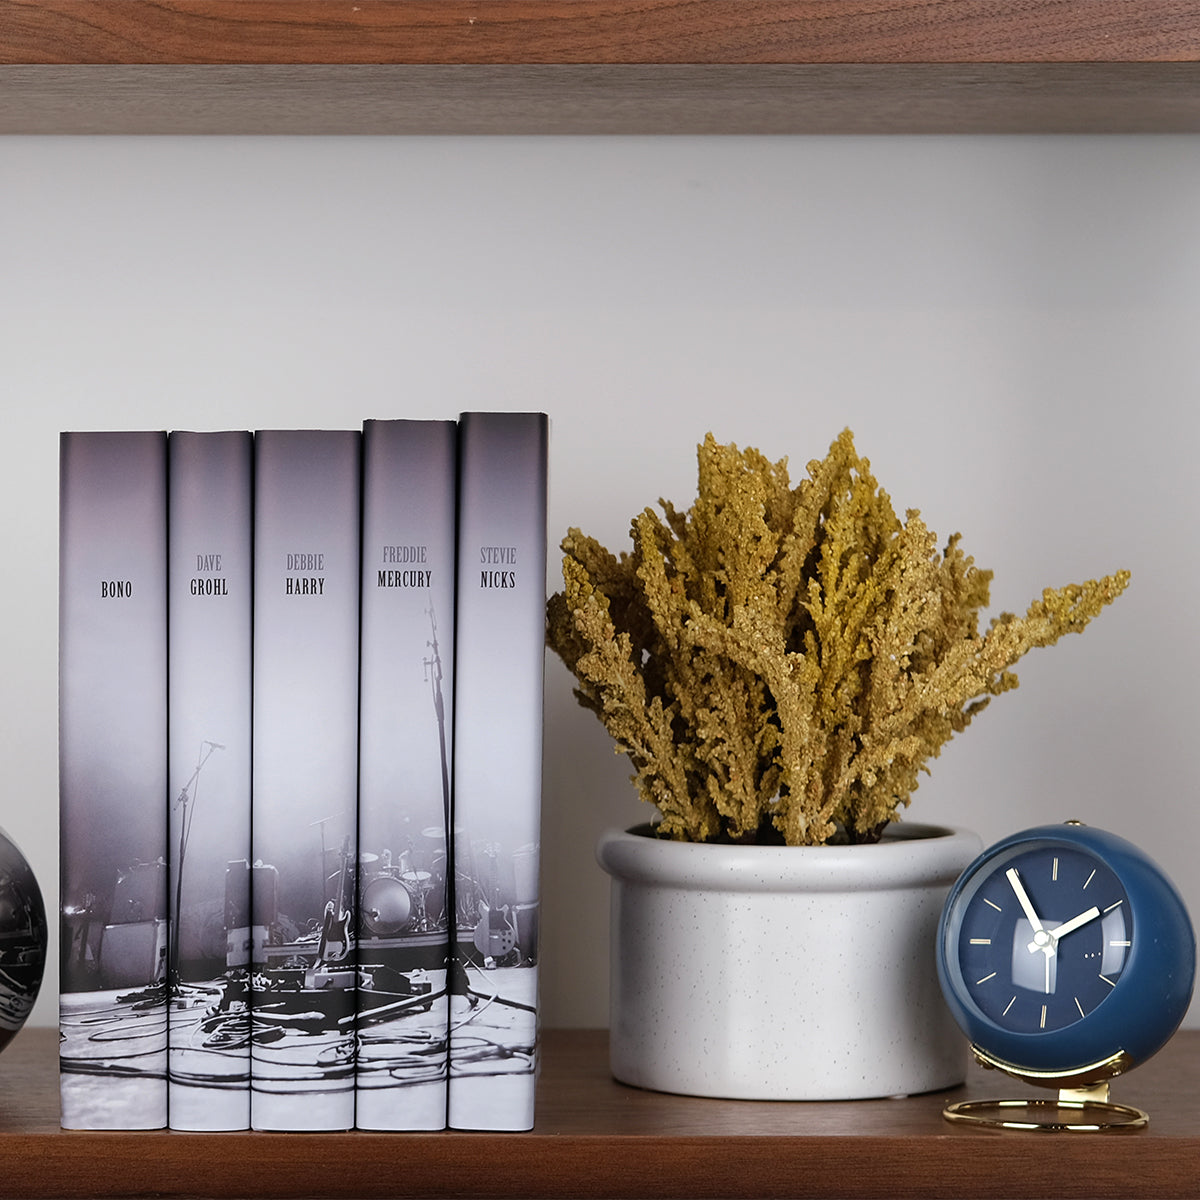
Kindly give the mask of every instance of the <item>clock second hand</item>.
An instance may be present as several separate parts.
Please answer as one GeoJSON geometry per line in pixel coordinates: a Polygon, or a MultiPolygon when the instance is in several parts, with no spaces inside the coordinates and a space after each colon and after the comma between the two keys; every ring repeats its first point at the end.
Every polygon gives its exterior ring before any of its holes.
{"type": "Polygon", "coordinates": [[[1044,928],[1041,920],[1033,906],[1015,868],[1009,868],[1006,872],[1006,876],[1026,916],[1035,932],[1035,940],[1029,944],[1030,953],[1041,949],[1045,955],[1045,974],[1044,993],[1050,995],[1052,988],[1051,958],[1055,955],[1055,937],[1044,928]]]}

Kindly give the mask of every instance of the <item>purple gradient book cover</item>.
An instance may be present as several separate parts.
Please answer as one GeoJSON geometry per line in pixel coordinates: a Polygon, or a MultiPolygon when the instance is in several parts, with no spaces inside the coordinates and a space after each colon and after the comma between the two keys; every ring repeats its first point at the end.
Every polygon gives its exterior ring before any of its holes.
{"type": "Polygon", "coordinates": [[[253,435],[247,431],[198,432],[172,431],[169,436],[169,811],[170,921],[169,970],[169,1127],[182,1130],[234,1130],[249,1128],[250,1023],[249,1008],[252,627],[253,435]]]}
{"type": "Polygon", "coordinates": [[[365,1130],[440,1129],[446,1125],[448,1008],[446,987],[452,913],[449,832],[453,720],[457,427],[454,421],[374,420],[364,423],[364,466],[359,845],[359,973],[356,1124],[365,1130]]]}
{"type": "Polygon", "coordinates": [[[149,1129],[167,1124],[167,440],[165,432],[69,432],[60,438],[60,774],[60,1089],[62,1126],[77,1129],[149,1129]]]}
{"type": "Polygon", "coordinates": [[[458,578],[456,649],[453,842],[456,895],[456,954],[451,980],[449,1125],[461,1129],[527,1130],[533,1123],[538,1040],[538,985],[539,869],[546,583],[548,418],[538,413],[466,413],[460,419],[458,578]]]}
{"type": "Polygon", "coordinates": [[[266,430],[255,435],[254,653],[251,965],[252,977],[251,1125],[254,1129],[294,1130],[348,1129],[354,1126],[356,969],[354,895],[357,807],[361,437],[360,431],[266,430]]]}

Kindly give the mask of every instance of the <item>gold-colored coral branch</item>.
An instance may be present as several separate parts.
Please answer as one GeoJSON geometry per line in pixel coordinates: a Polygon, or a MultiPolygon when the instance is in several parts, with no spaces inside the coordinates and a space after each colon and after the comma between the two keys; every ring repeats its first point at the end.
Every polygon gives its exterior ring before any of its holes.
{"type": "Polygon", "coordinates": [[[1082,629],[1129,584],[1128,571],[1046,592],[1020,617],[1004,613],[979,630],[992,576],[961,551],[956,533],[939,554],[934,536],[912,509],[901,522],[845,430],[795,489],[789,483],[786,459],[772,464],[756,450],[718,444],[710,433],[698,449],[699,495],[685,513],[660,500],[663,516],[647,508],[631,522],[632,551],[616,556],[573,528],[562,541],[564,588],[548,601],[547,639],[578,681],[577,698],[601,718],[620,752],[629,755],[641,795],[659,809],[662,835],[692,841],[773,839],[795,844],[874,839],[908,801],[929,761],[997,695],[1017,685],[1011,666],[1028,651],[1082,629]]]}

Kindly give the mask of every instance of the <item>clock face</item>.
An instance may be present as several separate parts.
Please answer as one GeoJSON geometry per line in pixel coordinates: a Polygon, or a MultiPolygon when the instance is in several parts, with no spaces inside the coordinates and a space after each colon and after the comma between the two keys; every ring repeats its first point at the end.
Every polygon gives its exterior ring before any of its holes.
{"type": "Polygon", "coordinates": [[[1134,936],[1132,907],[1121,881],[1105,863],[1085,849],[1048,841],[1021,844],[987,861],[962,889],[947,943],[949,954],[956,954],[963,989],[979,1010],[999,1028],[1024,1035],[1063,1030],[1088,1017],[1113,993],[1130,958],[1134,936]]]}
{"type": "Polygon", "coordinates": [[[1168,1041],[1188,1010],[1195,974],[1195,935],[1182,897],[1161,868],[1140,849],[1117,835],[1073,821],[1016,832],[984,851],[958,878],[944,902],[936,943],[937,970],[942,991],[954,1020],[987,1063],[1046,1086],[1079,1086],[1080,1078],[1093,1083],[1146,1060],[1168,1041]]]}

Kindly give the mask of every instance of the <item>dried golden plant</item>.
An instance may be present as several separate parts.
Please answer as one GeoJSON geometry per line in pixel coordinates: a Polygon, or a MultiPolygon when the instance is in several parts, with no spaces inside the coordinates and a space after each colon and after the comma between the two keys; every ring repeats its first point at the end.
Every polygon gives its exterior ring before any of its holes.
{"type": "Polygon", "coordinates": [[[876,840],[918,785],[918,772],[998,694],[1018,685],[1010,668],[1026,651],[1081,629],[1128,584],[1129,572],[1043,592],[1022,618],[1004,612],[981,633],[978,614],[988,603],[991,572],[977,568],[952,536],[942,551],[914,509],[900,522],[846,429],[797,487],[790,487],[786,459],[773,464],[755,450],[717,444],[710,433],[699,448],[699,495],[686,513],[661,500],[662,516],[648,507],[631,522],[632,552],[617,556],[573,528],[562,542],[564,589],[548,602],[548,642],[576,677],[578,701],[597,714],[634,767],[637,789],[661,813],[660,835],[690,841],[782,841],[793,846],[876,840]]]}

